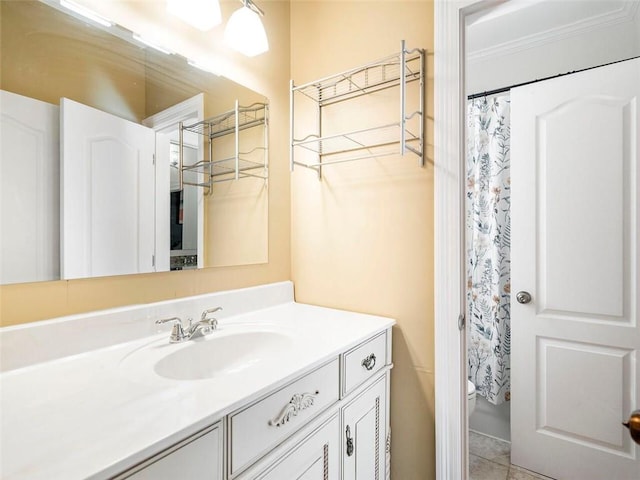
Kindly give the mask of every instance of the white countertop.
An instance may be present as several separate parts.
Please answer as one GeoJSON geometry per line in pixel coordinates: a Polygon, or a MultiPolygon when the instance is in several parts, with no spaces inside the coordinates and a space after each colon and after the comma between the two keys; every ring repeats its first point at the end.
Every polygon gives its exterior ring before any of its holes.
{"type": "MultiPolygon", "coordinates": [[[[143,361],[131,363],[134,353],[151,345],[171,349],[185,348],[183,343],[170,345],[168,332],[11,370],[0,375],[0,478],[6,480],[105,479],[117,473],[213,423],[246,402],[282,385],[319,365],[368,337],[393,325],[391,319],[289,302],[220,320],[219,330],[201,340],[206,341],[216,335],[226,335],[239,330],[281,331],[294,340],[275,353],[239,371],[212,378],[196,380],[170,380],[159,376],[143,361]]],[[[64,339],[50,338],[52,343],[64,339]]]]}

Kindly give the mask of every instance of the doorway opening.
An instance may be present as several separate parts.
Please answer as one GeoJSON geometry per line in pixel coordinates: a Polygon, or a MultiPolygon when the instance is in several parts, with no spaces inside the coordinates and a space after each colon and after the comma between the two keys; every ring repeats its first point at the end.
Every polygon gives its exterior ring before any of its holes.
{"type": "MultiPolygon", "coordinates": [[[[640,52],[640,42],[637,10],[627,10],[627,19],[614,24],[603,21],[621,8],[611,2],[597,6],[600,10],[586,9],[583,2],[571,2],[575,9],[572,13],[565,2],[542,1],[517,5],[510,2],[488,7],[465,17],[465,98],[472,96],[465,119],[466,159],[462,174],[466,221],[463,230],[466,240],[464,244],[466,315],[467,322],[463,356],[468,378],[476,392],[475,407],[469,418],[468,456],[470,476],[474,480],[510,478],[516,474],[519,478],[538,478],[535,473],[523,471],[511,465],[510,353],[511,291],[509,258],[500,265],[497,259],[504,251],[491,255],[491,266],[504,278],[496,283],[497,291],[493,291],[472,275],[472,270],[488,266],[485,259],[477,253],[486,247],[487,239],[480,239],[483,248],[474,248],[473,228],[484,229],[495,235],[488,241],[505,248],[505,228],[478,219],[479,210],[489,210],[495,206],[506,218],[506,229],[510,229],[509,196],[510,179],[508,172],[500,185],[488,186],[490,198],[478,200],[475,215],[469,201],[477,187],[477,174],[473,174],[469,151],[495,140],[505,149],[505,132],[511,126],[507,123],[496,131],[496,122],[508,122],[509,114],[498,110],[510,104],[509,94],[504,92],[504,85],[517,85],[578,70],[588,69],[637,56],[640,52]],[[471,136],[473,100],[479,103],[475,119],[481,123],[478,139],[471,136]],[[608,41],[609,48],[599,49],[589,46],[608,41]],[[484,303],[477,298],[480,291],[488,297],[484,303]],[[478,119],[478,109],[489,115],[478,119]],[[498,101],[495,94],[504,95],[498,101]],[[580,29],[581,23],[590,27],[580,29]]],[[[485,167],[479,159],[493,154],[476,150],[476,168],[481,169],[485,167]]]]}

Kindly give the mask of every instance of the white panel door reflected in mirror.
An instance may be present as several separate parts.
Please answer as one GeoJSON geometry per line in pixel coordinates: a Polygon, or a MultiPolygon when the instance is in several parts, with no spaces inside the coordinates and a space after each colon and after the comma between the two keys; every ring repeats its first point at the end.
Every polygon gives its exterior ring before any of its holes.
{"type": "Polygon", "coordinates": [[[61,103],[61,278],[67,279],[155,272],[155,140],[155,130],[64,98],[61,103]]]}

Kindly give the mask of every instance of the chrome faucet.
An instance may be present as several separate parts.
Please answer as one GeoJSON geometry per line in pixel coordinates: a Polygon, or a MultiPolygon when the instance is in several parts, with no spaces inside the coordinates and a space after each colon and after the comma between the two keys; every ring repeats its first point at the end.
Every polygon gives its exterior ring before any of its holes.
{"type": "Polygon", "coordinates": [[[164,319],[160,319],[155,322],[157,324],[163,324],[173,322],[173,326],[170,337],[170,343],[177,343],[182,342],[189,339],[185,331],[182,324],[182,320],[178,317],[171,317],[164,319]]]}
{"type": "Polygon", "coordinates": [[[178,317],[173,317],[157,320],[155,324],[161,324],[173,322],[173,326],[170,337],[170,343],[178,343],[190,340],[199,336],[205,336],[217,329],[217,319],[212,317],[208,318],[210,314],[222,310],[222,307],[216,307],[214,308],[205,310],[202,314],[201,320],[194,324],[191,318],[188,319],[188,324],[186,328],[183,325],[182,320],[178,317]]]}
{"type": "Polygon", "coordinates": [[[203,311],[200,322],[198,323],[208,325],[212,330],[216,330],[218,323],[217,319],[212,317],[208,318],[209,315],[222,310],[222,307],[214,307],[216,308],[211,308],[203,311]]]}

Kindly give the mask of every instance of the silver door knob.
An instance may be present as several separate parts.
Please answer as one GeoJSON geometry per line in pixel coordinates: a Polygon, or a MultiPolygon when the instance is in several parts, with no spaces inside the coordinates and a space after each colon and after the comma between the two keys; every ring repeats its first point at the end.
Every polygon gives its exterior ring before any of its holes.
{"type": "Polygon", "coordinates": [[[518,303],[523,304],[527,304],[531,302],[532,298],[529,292],[523,291],[521,291],[516,294],[516,299],[518,303]]]}

